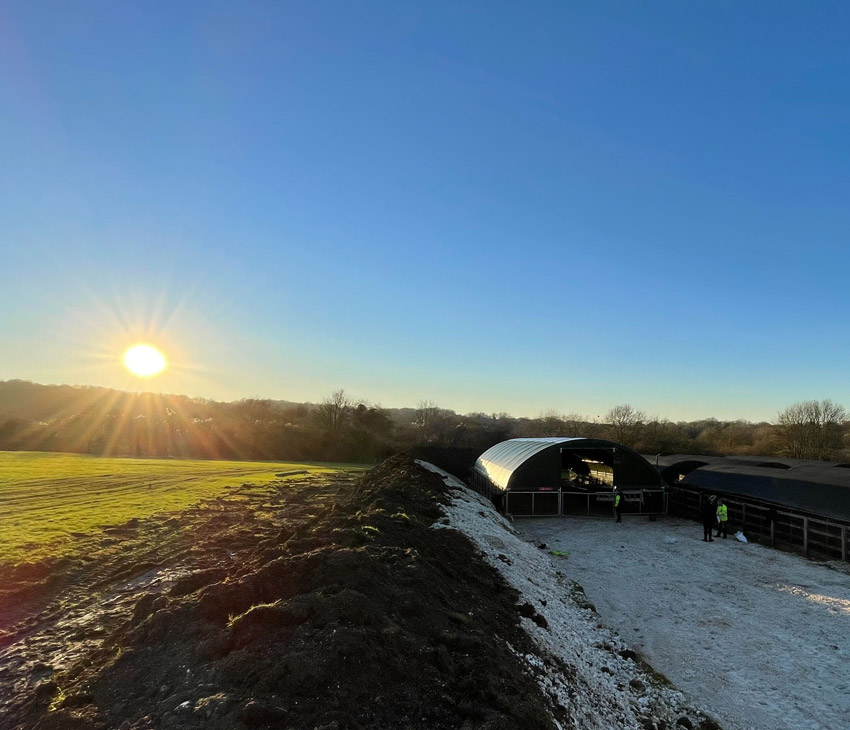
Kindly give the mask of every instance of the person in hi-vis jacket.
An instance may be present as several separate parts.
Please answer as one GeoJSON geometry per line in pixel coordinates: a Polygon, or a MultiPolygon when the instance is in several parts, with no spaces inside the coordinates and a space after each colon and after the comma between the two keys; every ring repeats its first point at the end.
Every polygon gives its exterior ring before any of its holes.
{"type": "Polygon", "coordinates": [[[728,536],[727,530],[728,514],[728,510],[722,499],[718,499],[718,504],[716,512],[718,524],[716,537],[720,537],[722,531],[724,539],[728,536]]]}

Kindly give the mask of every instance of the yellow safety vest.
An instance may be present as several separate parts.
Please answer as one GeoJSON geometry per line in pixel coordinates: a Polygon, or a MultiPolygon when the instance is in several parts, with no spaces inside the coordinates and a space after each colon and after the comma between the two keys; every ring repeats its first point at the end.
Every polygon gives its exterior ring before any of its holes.
{"type": "Polygon", "coordinates": [[[724,522],[728,520],[728,513],[727,506],[724,504],[717,507],[717,515],[720,521],[724,522]]]}
{"type": "Polygon", "coordinates": [[[619,506],[621,497],[621,495],[618,491],[615,495],[614,500],[614,505],[615,507],[619,506]]]}

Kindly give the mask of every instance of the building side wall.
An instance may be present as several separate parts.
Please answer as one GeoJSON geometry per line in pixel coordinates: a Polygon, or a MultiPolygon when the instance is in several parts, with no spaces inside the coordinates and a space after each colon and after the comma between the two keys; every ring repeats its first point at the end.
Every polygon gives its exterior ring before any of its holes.
{"type": "Polygon", "coordinates": [[[526,490],[533,491],[542,489],[549,490],[558,490],[560,486],[560,449],[556,446],[537,453],[517,468],[512,475],[507,488],[514,491],[522,491],[526,490]]]}

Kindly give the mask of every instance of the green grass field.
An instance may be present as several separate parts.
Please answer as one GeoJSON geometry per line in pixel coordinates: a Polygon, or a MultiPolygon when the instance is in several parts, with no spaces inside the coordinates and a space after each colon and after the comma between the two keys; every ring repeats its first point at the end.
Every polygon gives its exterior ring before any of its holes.
{"type": "Polygon", "coordinates": [[[203,499],[224,495],[230,487],[237,487],[244,483],[264,484],[275,478],[275,473],[303,469],[313,473],[365,468],[361,465],[150,459],[107,458],[85,455],[33,452],[0,452],[0,564],[11,564],[61,554],[72,533],[88,533],[106,526],[120,524],[132,518],[144,518],[156,513],[180,510],[203,499]]]}

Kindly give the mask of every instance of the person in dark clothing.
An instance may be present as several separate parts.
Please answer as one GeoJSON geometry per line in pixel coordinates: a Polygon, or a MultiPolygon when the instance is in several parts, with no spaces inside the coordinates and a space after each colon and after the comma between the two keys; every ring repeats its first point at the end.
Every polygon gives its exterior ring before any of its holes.
{"type": "Polygon", "coordinates": [[[617,486],[614,486],[613,490],[613,495],[614,509],[616,517],[616,522],[621,522],[622,500],[622,496],[617,486]]]}
{"type": "Polygon", "coordinates": [[[768,527],[773,523],[775,523],[777,519],[777,512],[774,506],[769,506],[767,513],[767,521],[768,527]]]}
{"type": "Polygon", "coordinates": [[[777,511],[772,505],[768,510],[766,518],[767,522],[767,529],[771,541],[771,545],[775,545],[775,530],[777,518],[777,511]]]}
{"type": "Polygon", "coordinates": [[[701,515],[704,531],[703,541],[714,541],[712,535],[712,530],[714,526],[716,518],[715,496],[711,496],[703,501],[701,508],[701,515]]]}

